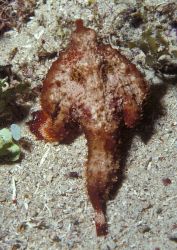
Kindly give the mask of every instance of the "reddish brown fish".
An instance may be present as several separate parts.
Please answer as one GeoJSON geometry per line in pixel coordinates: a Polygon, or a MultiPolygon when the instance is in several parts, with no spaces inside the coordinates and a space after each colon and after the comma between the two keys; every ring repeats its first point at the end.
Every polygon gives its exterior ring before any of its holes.
{"type": "Polygon", "coordinates": [[[70,43],[66,50],[60,54],[59,58],[53,63],[44,81],[41,97],[41,102],[42,110],[35,115],[33,120],[30,124],[31,129],[39,139],[43,138],[47,141],[63,141],[69,132],[68,128],[71,123],[79,124],[85,134],[88,144],[88,159],[86,165],[87,188],[89,197],[95,211],[95,219],[97,235],[105,235],[107,232],[107,225],[105,215],[105,207],[110,191],[117,179],[117,171],[119,167],[119,156],[117,152],[117,148],[118,140],[117,136],[122,122],[128,127],[134,127],[136,123],[140,118],[144,101],[147,97],[148,87],[143,77],[134,65],[116,50],[109,45],[101,44],[97,42],[96,32],[89,28],[84,27],[81,19],[76,22],[76,29],[72,34],[70,43]]]}

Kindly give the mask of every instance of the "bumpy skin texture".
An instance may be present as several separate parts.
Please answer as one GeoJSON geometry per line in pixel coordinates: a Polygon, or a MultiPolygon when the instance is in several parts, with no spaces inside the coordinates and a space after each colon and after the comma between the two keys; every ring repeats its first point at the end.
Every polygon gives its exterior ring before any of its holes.
{"type": "Polygon", "coordinates": [[[53,63],[44,81],[41,98],[42,111],[37,113],[30,125],[31,130],[36,134],[39,139],[44,139],[47,141],[62,141],[68,134],[69,125],[75,123],[80,125],[86,137],[88,144],[88,159],[86,165],[87,188],[89,197],[95,211],[95,219],[97,235],[105,235],[107,232],[107,227],[104,210],[109,193],[112,187],[117,180],[117,171],[119,167],[119,159],[117,151],[118,138],[117,137],[122,122],[128,127],[134,127],[136,123],[140,118],[143,104],[148,92],[148,87],[143,77],[136,67],[115,49],[108,45],[98,44],[95,30],[84,27],[81,19],[76,22],[76,28],[71,37],[71,41],[66,51],[61,53],[58,59],[53,63]]]}

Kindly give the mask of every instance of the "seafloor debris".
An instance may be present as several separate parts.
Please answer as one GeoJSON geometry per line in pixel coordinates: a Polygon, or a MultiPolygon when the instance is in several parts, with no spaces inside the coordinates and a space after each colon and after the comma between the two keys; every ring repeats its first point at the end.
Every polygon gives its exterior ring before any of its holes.
{"type": "Polygon", "coordinates": [[[29,123],[31,131],[40,139],[44,139],[47,141],[62,141],[72,133],[73,124],[80,126],[85,134],[88,144],[88,158],[86,168],[87,190],[92,204],[95,211],[95,220],[98,236],[107,234],[107,225],[105,215],[105,206],[111,190],[117,181],[117,172],[119,168],[119,156],[117,152],[118,144],[118,134],[123,123],[130,128],[135,126],[136,122],[140,119],[143,104],[147,96],[148,91],[148,87],[143,77],[136,67],[116,50],[110,46],[98,43],[95,30],[84,27],[82,21],[78,20],[76,23],[77,28],[72,35],[70,44],[65,52],[61,53],[59,59],[54,62],[47,75],[43,85],[41,100],[42,110],[34,114],[34,119],[29,123]]]}
{"type": "Polygon", "coordinates": [[[4,128],[0,130],[0,160],[12,161],[17,161],[19,159],[20,155],[20,147],[15,142],[13,139],[13,137],[12,133],[9,129],[5,128],[4,128]]]}
{"type": "Polygon", "coordinates": [[[33,15],[34,15],[34,8],[36,4],[34,0],[0,0],[0,35],[9,30],[15,27],[19,28],[21,25],[21,23],[28,21],[29,17],[33,15]]]}
{"type": "Polygon", "coordinates": [[[12,70],[12,65],[0,65],[0,128],[22,120],[25,118],[28,113],[31,104],[39,93],[39,91],[35,88],[31,89],[29,83],[25,80],[24,80],[12,70]]]}
{"type": "MultiPolygon", "coordinates": [[[[114,46],[118,46],[122,51],[126,51],[139,66],[151,71],[158,77],[162,79],[176,80],[177,76],[177,6],[177,1],[162,1],[159,3],[154,4],[146,1],[141,0],[137,1],[135,5],[129,5],[117,16],[115,16],[109,35],[109,40],[114,46]]],[[[170,83],[172,81],[166,81],[166,83],[170,83]]]]}

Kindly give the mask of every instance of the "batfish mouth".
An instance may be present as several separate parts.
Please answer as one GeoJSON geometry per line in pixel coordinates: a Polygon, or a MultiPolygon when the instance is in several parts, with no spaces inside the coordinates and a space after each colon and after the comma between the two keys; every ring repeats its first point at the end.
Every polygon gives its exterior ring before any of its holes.
{"type": "Polygon", "coordinates": [[[37,140],[44,140],[47,142],[59,142],[67,144],[72,142],[76,137],[81,134],[82,131],[80,126],[78,126],[78,124],[74,122],[73,123],[71,122],[65,125],[61,130],[61,127],[58,133],[58,130],[54,129],[55,127],[51,117],[46,113],[41,110],[38,111],[34,112],[30,115],[32,115],[32,119],[26,123],[28,126],[31,132],[35,135],[37,140]]]}
{"type": "Polygon", "coordinates": [[[31,132],[35,135],[38,140],[43,140],[45,139],[42,133],[41,128],[46,122],[48,118],[47,119],[47,115],[44,112],[39,110],[40,111],[33,112],[32,115],[32,120],[31,120],[26,124],[28,125],[31,132]]]}
{"type": "Polygon", "coordinates": [[[55,131],[53,122],[50,116],[48,116],[48,114],[40,110],[39,111],[33,112],[32,115],[32,120],[30,120],[27,124],[30,130],[36,137],[36,139],[40,140],[44,140],[47,142],[57,142],[61,140],[62,140],[64,132],[65,132],[63,128],[63,133],[60,132],[60,134],[55,131]]]}

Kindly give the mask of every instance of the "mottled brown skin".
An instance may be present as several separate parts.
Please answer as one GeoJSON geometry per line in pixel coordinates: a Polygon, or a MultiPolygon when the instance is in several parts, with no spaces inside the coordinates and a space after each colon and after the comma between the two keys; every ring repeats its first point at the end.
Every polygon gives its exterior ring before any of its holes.
{"type": "Polygon", "coordinates": [[[63,141],[68,134],[67,125],[71,123],[79,124],[85,134],[88,144],[88,159],[86,165],[87,188],[89,197],[95,211],[95,219],[97,235],[106,235],[107,231],[107,226],[104,212],[104,208],[109,195],[110,190],[117,180],[117,171],[119,167],[119,158],[117,151],[118,138],[117,137],[120,126],[123,122],[128,127],[132,128],[140,118],[143,104],[148,92],[148,87],[142,75],[132,63],[111,46],[97,43],[96,34],[94,30],[84,27],[81,19],[76,22],[76,28],[71,37],[71,41],[66,51],[61,53],[58,58],[52,65],[44,81],[41,97],[41,102],[42,110],[36,114],[30,125],[32,131],[36,134],[39,139],[43,138],[47,141],[63,141]]]}

